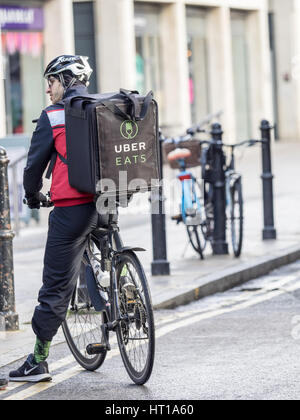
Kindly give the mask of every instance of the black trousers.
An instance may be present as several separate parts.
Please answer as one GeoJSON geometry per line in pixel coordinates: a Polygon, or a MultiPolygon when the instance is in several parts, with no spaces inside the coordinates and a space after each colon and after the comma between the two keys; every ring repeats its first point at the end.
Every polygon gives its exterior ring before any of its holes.
{"type": "Polygon", "coordinates": [[[43,284],[38,297],[39,305],[35,309],[32,321],[32,327],[34,332],[39,339],[45,341],[51,341],[65,318],[70,300],[75,287],[80,269],[81,262],[87,242],[87,237],[97,226],[103,224],[99,217],[94,203],[90,203],[81,205],[69,207],[57,207],[50,213],[49,220],[49,229],[44,259],[43,284]]]}

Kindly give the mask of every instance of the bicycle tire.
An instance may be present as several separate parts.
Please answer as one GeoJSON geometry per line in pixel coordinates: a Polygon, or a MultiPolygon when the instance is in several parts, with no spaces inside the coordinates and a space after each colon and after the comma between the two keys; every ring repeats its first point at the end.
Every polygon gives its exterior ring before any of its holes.
{"type": "Polygon", "coordinates": [[[142,385],[150,378],[153,369],[155,350],[155,332],[153,311],[150,293],[146,277],[142,266],[136,255],[132,252],[123,252],[119,258],[116,269],[118,297],[118,301],[121,315],[125,318],[118,325],[116,331],[120,352],[126,371],[135,384],[142,385]],[[130,300],[126,291],[123,272],[124,268],[127,270],[126,285],[132,283],[132,299],[130,300]],[[141,361],[139,357],[145,359],[141,361]]]}
{"type": "MultiPolygon", "coordinates": [[[[85,276],[85,270],[81,269],[81,273],[77,282],[72,299],[73,300],[80,302],[80,306],[69,309],[66,318],[62,324],[63,331],[66,341],[71,352],[78,363],[85,369],[90,371],[94,371],[102,365],[105,359],[107,352],[91,356],[86,351],[87,345],[93,343],[103,343],[103,338],[101,330],[101,326],[104,322],[104,312],[99,312],[97,313],[91,305],[87,290],[85,276]],[[77,328],[76,324],[79,324],[77,328]]],[[[82,268],[86,265],[82,262],[82,268]]]]}
{"type": "Polygon", "coordinates": [[[237,180],[234,184],[230,191],[231,197],[230,221],[231,225],[231,235],[233,251],[236,258],[240,257],[242,249],[243,237],[243,202],[242,187],[241,180],[237,180]]]}
{"type": "Polygon", "coordinates": [[[190,191],[186,191],[185,194],[191,194],[191,199],[193,206],[197,206],[197,211],[200,213],[201,217],[202,224],[188,225],[187,223],[186,228],[187,232],[190,243],[195,251],[199,254],[202,261],[204,258],[203,252],[204,252],[206,245],[206,239],[204,229],[204,215],[202,214],[204,210],[204,203],[200,204],[200,208],[198,208],[197,201],[201,202],[201,187],[197,181],[193,179],[192,190],[190,191]]]}
{"type": "Polygon", "coordinates": [[[202,226],[198,225],[194,226],[186,226],[187,231],[189,239],[190,242],[193,248],[200,256],[203,261],[204,257],[203,253],[206,247],[206,241],[205,236],[203,232],[202,226]]]}

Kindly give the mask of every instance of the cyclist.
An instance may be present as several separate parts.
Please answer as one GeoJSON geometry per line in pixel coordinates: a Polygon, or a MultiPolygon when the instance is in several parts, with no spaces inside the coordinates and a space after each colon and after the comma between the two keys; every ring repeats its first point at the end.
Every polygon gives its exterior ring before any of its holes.
{"type": "Polygon", "coordinates": [[[24,170],[24,187],[29,209],[39,209],[44,196],[39,192],[42,188],[42,176],[49,162],[52,169],[51,200],[54,204],[54,210],[50,213],[48,235],[44,259],[43,284],[38,297],[39,304],[35,309],[32,320],[32,327],[36,337],[36,342],[33,353],[29,355],[25,363],[17,370],[10,372],[9,379],[13,381],[22,381],[37,382],[51,380],[51,376],[48,369],[47,359],[51,342],[61,324],[64,320],[80,268],[80,264],[84,252],[88,234],[98,226],[98,216],[93,195],[82,193],[71,187],[68,180],[68,170],[67,166],[64,99],[73,96],[83,96],[88,93],[87,89],[88,83],[92,70],[88,62],[88,57],[68,55],[62,55],[51,61],[45,71],[44,76],[49,84],[45,93],[49,94],[52,105],[43,110],[33,134],[28,155],[27,165],[24,170]]]}

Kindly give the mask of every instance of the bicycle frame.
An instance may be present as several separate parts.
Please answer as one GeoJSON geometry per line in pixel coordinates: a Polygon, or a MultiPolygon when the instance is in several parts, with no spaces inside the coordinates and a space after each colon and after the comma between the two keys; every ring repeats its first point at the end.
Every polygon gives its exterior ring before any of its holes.
{"type": "Polygon", "coordinates": [[[241,180],[241,175],[235,171],[235,161],[234,150],[234,146],[231,146],[231,157],[230,162],[225,171],[226,194],[226,205],[230,210],[232,207],[232,199],[231,190],[234,186],[237,181],[241,180]]]}
{"type": "Polygon", "coordinates": [[[80,291],[80,286],[77,282],[72,298],[74,306],[63,324],[63,330],[70,349],[78,363],[88,370],[96,370],[101,366],[105,359],[107,352],[111,350],[110,339],[110,332],[115,332],[123,363],[131,379],[137,384],[144,384],[149,378],[151,374],[154,360],[155,342],[154,320],[150,293],[143,267],[134,251],[142,251],[142,248],[124,247],[117,223],[111,216],[105,227],[99,227],[90,234],[81,267],[86,269],[82,273],[83,286],[80,291]],[[105,270],[105,274],[100,272],[105,270]]]}
{"type": "MultiPolygon", "coordinates": [[[[177,177],[181,182],[182,187],[181,214],[171,218],[179,223],[184,222],[187,228],[190,242],[192,243],[194,249],[198,252],[191,238],[191,226],[193,226],[195,236],[198,236],[197,230],[197,226],[201,226],[202,234],[205,240],[209,240],[213,244],[215,235],[217,235],[218,227],[222,228],[222,236],[227,227],[224,224],[224,218],[231,221],[232,240],[235,256],[239,256],[241,252],[243,225],[243,217],[242,178],[240,174],[235,171],[235,149],[244,145],[250,147],[263,141],[259,140],[248,140],[235,144],[224,144],[220,138],[214,138],[211,140],[197,140],[200,146],[207,145],[208,147],[203,149],[201,159],[203,185],[202,183],[201,193],[197,195],[197,191],[198,183],[192,173],[186,170],[185,153],[176,155],[183,157],[176,160],[180,168],[180,172],[177,177]],[[224,193],[225,197],[218,196],[215,192],[220,190],[214,188],[218,185],[217,179],[222,171],[222,178],[225,174],[225,189],[224,193]],[[231,157],[230,162],[226,165],[223,147],[227,147],[231,149],[231,157]],[[239,219],[240,234],[237,243],[235,224],[235,219],[239,219]],[[238,217],[235,217],[236,206],[239,206],[240,212],[238,217]],[[216,204],[218,198],[222,204],[221,211],[216,204]],[[218,154],[215,155],[216,151],[216,146],[218,146],[218,154]],[[221,219],[220,226],[217,224],[221,219]],[[220,151],[223,157],[219,156],[220,151]],[[222,209],[225,203],[226,208],[222,209]],[[223,210],[227,213],[223,215],[223,210]],[[220,210],[219,214],[215,214],[220,210]]],[[[207,121],[192,127],[186,131],[187,135],[167,138],[161,135],[161,140],[167,144],[171,144],[178,148],[183,147],[186,142],[193,139],[196,133],[209,133],[201,128],[211,120],[210,116],[207,121]]],[[[176,152],[174,156],[170,156],[169,160],[173,162],[176,152]]]]}
{"type": "MultiPolygon", "coordinates": [[[[107,326],[108,331],[114,331],[119,322],[123,319],[119,306],[116,271],[116,266],[117,258],[124,252],[131,251],[135,252],[144,251],[146,250],[142,248],[130,247],[124,247],[119,231],[119,228],[116,222],[111,222],[110,220],[108,228],[98,228],[91,234],[91,238],[94,243],[96,243],[101,253],[101,260],[97,260],[101,265],[101,270],[110,272],[109,305],[105,310],[107,321],[106,328],[107,326]]],[[[95,299],[99,298],[99,292],[94,296],[90,296],[93,303],[93,298],[95,299]]],[[[96,258],[91,251],[89,253],[89,258],[96,258]]]]}
{"type": "Polygon", "coordinates": [[[184,223],[187,224],[187,217],[193,215],[194,204],[196,204],[197,210],[200,211],[201,209],[201,205],[196,193],[195,186],[196,180],[193,174],[185,169],[185,163],[184,159],[180,159],[179,162],[181,168],[180,172],[177,176],[181,183],[182,189],[182,197],[181,204],[182,218],[184,223]]]}

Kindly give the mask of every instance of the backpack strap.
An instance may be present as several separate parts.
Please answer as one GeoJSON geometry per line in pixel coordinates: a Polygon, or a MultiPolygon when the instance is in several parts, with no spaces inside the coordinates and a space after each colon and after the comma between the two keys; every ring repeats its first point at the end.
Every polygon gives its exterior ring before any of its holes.
{"type": "Polygon", "coordinates": [[[132,117],[121,110],[117,105],[113,103],[109,100],[102,100],[100,103],[110,110],[113,114],[117,115],[123,119],[125,120],[129,120],[133,118],[132,117]]]}
{"type": "Polygon", "coordinates": [[[58,156],[63,163],[67,165],[68,164],[67,159],[64,158],[60,153],[55,150],[52,154],[49,166],[45,177],[46,179],[50,179],[50,177],[52,173],[56,162],[57,156],[58,156]]]}
{"type": "Polygon", "coordinates": [[[130,106],[129,113],[124,112],[115,104],[109,99],[100,101],[101,104],[108,108],[111,112],[125,120],[142,121],[145,117],[148,111],[150,103],[153,99],[153,93],[154,92],[150,91],[145,98],[141,107],[136,96],[135,95],[139,93],[136,91],[128,91],[124,89],[120,89],[120,95],[126,98],[130,106]]]}
{"type": "Polygon", "coordinates": [[[153,93],[154,92],[150,91],[145,98],[145,100],[144,100],[140,114],[140,116],[136,119],[139,120],[143,120],[145,117],[148,111],[149,106],[153,99],[153,93]]]}
{"type": "Polygon", "coordinates": [[[148,111],[149,106],[151,102],[153,99],[153,92],[151,91],[147,94],[142,105],[141,109],[138,101],[136,95],[139,93],[136,91],[129,91],[125,89],[120,89],[120,94],[126,97],[129,101],[131,105],[131,119],[135,121],[142,121],[145,117],[148,111]]]}

